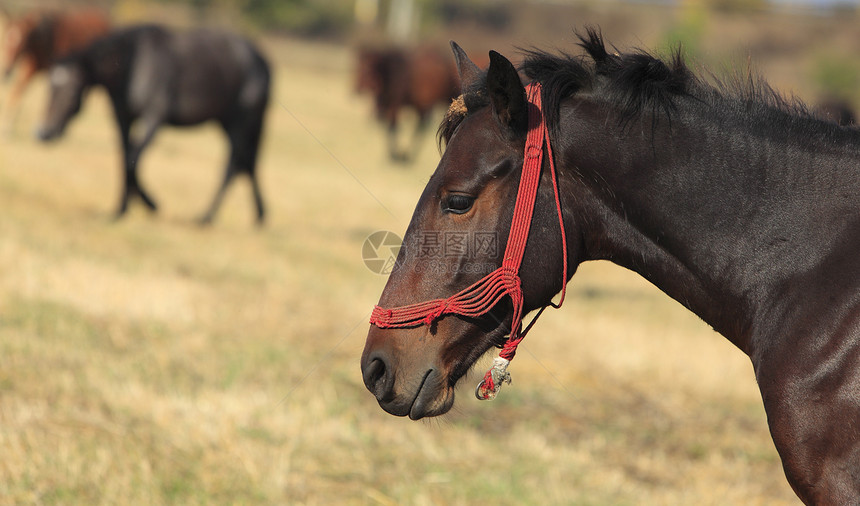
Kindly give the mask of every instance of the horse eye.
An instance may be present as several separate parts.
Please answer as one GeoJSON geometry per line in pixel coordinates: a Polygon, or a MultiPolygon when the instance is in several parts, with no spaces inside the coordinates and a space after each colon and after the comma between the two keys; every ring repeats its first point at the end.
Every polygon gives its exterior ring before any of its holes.
{"type": "Polygon", "coordinates": [[[458,214],[464,214],[470,210],[474,202],[474,197],[460,194],[452,194],[442,201],[442,211],[458,214]]]}

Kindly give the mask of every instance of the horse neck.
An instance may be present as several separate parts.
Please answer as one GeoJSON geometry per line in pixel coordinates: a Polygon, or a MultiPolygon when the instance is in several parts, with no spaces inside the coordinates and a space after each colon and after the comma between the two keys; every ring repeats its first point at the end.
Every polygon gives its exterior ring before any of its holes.
{"type": "Polygon", "coordinates": [[[110,36],[107,38],[99,41],[76,56],[85,68],[88,80],[91,85],[103,86],[111,96],[118,94],[123,94],[128,83],[124,78],[129,72],[130,59],[126,53],[129,51],[127,37],[110,36]]]}
{"type": "Polygon", "coordinates": [[[755,346],[756,322],[776,305],[772,295],[800,271],[807,272],[850,225],[860,222],[855,210],[860,202],[856,180],[860,157],[856,150],[838,148],[838,143],[830,142],[823,151],[825,137],[850,135],[809,119],[780,133],[784,138],[763,134],[760,126],[729,120],[720,125],[708,124],[702,114],[678,114],[670,123],[664,119],[655,124],[648,120],[615,129],[600,105],[583,103],[563,110],[560,140],[567,201],[582,233],[585,259],[607,259],[637,272],[698,315],[749,355],[755,346]],[[842,195],[837,213],[824,197],[832,192],[842,195]],[[802,132],[808,135],[791,142],[785,140],[802,132]],[[822,220],[833,222],[838,215],[836,226],[824,227],[822,220]]]}

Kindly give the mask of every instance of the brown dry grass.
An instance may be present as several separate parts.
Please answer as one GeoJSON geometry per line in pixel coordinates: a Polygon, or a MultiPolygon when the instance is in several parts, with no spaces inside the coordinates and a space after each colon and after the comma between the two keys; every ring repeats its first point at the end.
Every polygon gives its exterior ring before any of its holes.
{"type": "Polygon", "coordinates": [[[376,229],[404,230],[416,199],[438,157],[430,137],[414,169],[393,166],[386,160],[381,129],[368,123],[369,104],[350,95],[349,54],[341,48],[280,41],[268,45],[279,66],[261,170],[272,221],[263,229],[254,229],[248,187],[235,185],[213,227],[199,230],[191,221],[205,208],[219,179],[224,149],[217,130],[163,131],[143,159],[143,178],[162,208],[154,218],[138,207],[122,222],[109,221],[119,187],[116,139],[103,95],[94,95],[60,144],[41,147],[25,135],[40,112],[44,88],[28,93],[18,136],[0,142],[0,503],[9,504],[505,504],[796,504],[770,440],[751,368],[744,356],[685,310],[636,276],[606,264],[585,265],[572,283],[566,308],[546,315],[522,347],[512,370],[515,382],[494,403],[479,403],[471,395],[476,375],[463,382],[455,412],[441,420],[416,423],[385,414],[362,385],[358,367],[369,312],[385,281],[365,268],[359,252],[363,239],[376,229]]]}

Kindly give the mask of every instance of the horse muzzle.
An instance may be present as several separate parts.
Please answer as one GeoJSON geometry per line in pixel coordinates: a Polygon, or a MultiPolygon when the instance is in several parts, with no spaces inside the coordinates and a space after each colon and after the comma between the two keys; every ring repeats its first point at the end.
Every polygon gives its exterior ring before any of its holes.
{"type": "Polygon", "coordinates": [[[59,128],[50,128],[42,126],[35,130],[34,135],[38,140],[43,142],[47,142],[55,140],[61,136],[62,132],[59,128]]]}
{"type": "MultiPolygon", "coordinates": [[[[422,360],[413,360],[407,355],[393,353],[389,346],[372,346],[374,339],[368,339],[368,344],[365,349],[361,362],[362,375],[366,388],[374,395],[382,409],[395,416],[406,416],[414,420],[430,416],[436,416],[446,413],[454,404],[454,390],[448,385],[447,376],[440,367],[422,360]]],[[[401,332],[397,330],[382,331],[378,329],[372,329],[371,333],[378,332],[387,334],[401,332]]]]}

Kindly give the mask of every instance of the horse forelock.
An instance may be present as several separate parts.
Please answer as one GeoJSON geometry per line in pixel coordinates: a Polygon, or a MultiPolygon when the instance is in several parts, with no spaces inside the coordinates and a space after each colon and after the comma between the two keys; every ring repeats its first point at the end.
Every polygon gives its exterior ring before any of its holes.
{"type": "Polygon", "coordinates": [[[447,144],[450,140],[460,123],[471,113],[489,104],[485,91],[485,74],[479,81],[467,89],[453,100],[446,113],[439,127],[437,134],[437,139],[441,148],[443,144],[447,144]]]}
{"type": "Polygon", "coordinates": [[[446,113],[446,117],[450,117],[452,115],[464,115],[468,112],[465,104],[465,100],[462,94],[453,99],[448,111],[446,113]]]}
{"type": "Polygon", "coordinates": [[[437,132],[437,139],[441,150],[442,145],[448,143],[457,127],[461,123],[468,113],[468,110],[465,104],[464,96],[462,94],[455,98],[452,102],[445,114],[437,132]]]}

